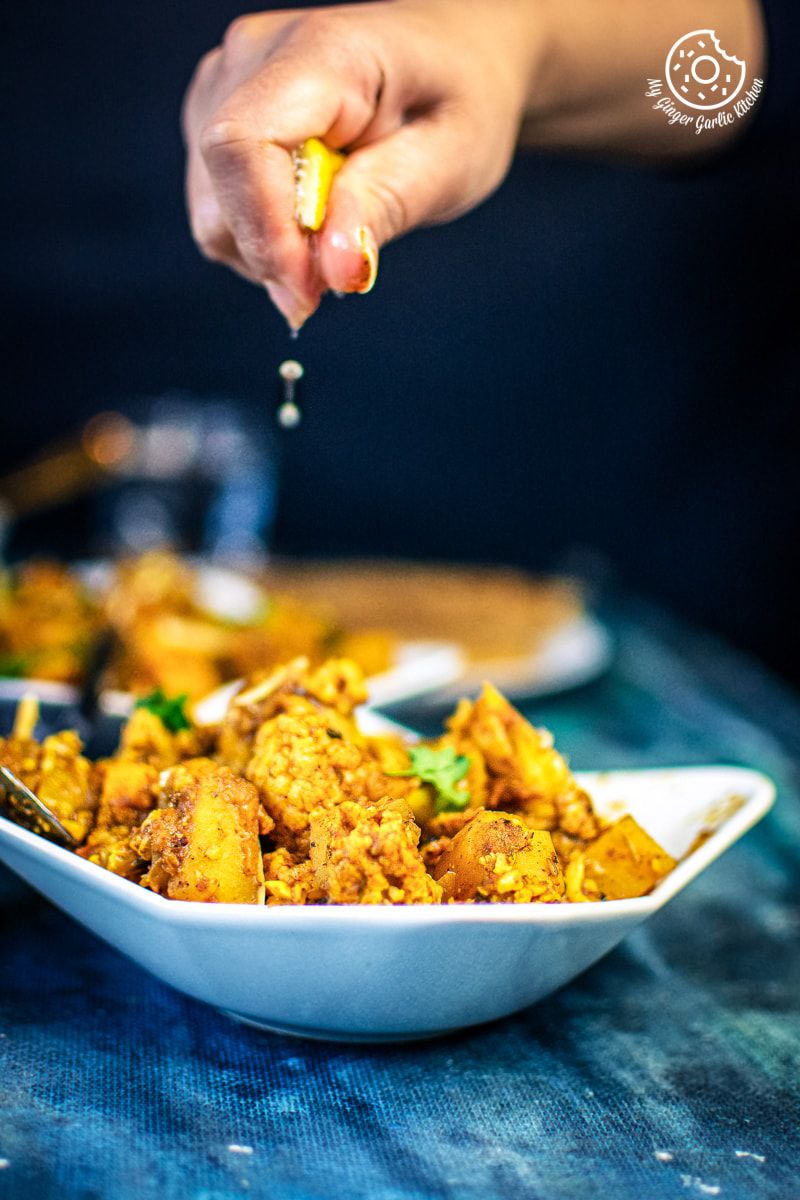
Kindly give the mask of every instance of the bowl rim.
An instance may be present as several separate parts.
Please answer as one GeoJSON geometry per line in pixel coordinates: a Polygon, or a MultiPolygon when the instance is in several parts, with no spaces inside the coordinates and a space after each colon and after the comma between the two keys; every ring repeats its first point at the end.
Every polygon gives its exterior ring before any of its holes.
{"type": "MultiPolygon", "coordinates": [[[[316,926],[341,925],[410,928],[447,924],[592,924],[645,917],[660,909],[768,813],[777,797],[775,783],[761,771],[735,764],[720,763],[679,767],[651,767],[576,773],[576,779],[590,784],[592,778],[629,775],[726,772],[731,782],[731,794],[736,796],[735,780],[748,785],[749,795],[701,844],[687,854],[650,894],[639,898],[581,903],[470,904],[352,905],[285,905],[207,904],[199,901],[172,901],[106,870],[0,816],[0,848],[4,842],[15,843],[29,858],[32,852],[73,884],[88,884],[91,891],[162,921],[224,929],[232,926],[308,930],[316,926]]],[[[6,861],[0,850],[0,862],[6,861]]]]}

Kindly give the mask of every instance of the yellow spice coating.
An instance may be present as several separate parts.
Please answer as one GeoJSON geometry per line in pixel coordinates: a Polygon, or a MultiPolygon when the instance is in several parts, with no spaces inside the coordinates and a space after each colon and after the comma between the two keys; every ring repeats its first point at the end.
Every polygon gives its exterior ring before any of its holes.
{"type": "Polygon", "coordinates": [[[162,801],[167,806],[151,813],[131,838],[131,847],[152,866],[141,882],[168,898],[209,902],[262,904],[264,897],[263,867],[258,840],[258,794],[252,785],[226,768],[206,759],[195,759],[173,767],[165,784],[162,801]]]}
{"type": "Polygon", "coordinates": [[[0,759],[46,802],[80,842],[80,856],[170,899],[274,905],[298,904],[545,903],[611,900],[645,895],[676,865],[673,859],[628,815],[611,824],[600,819],[546,731],[534,728],[489,684],[475,701],[462,700],[441,738],[421,743],[413,759],[406,741],[396,736],[365,736],[358,727],[355,711],[367,696],[359,667],[346,660],[332,658],[316,669],[303,657],[249,679],[232,701],[220,726],[171,731],[156,710],[137,708],[124,728],[116,755],[91,764],[74,732],[66,731],[35,741],[36,705],[21,704],[13,735],[0,741],[0,759]]]}
{"type": "Polygon", "coordinates": [[[310,856],[316,883],[331,903],[383,904],[438,903],[442,896],[442,889],[427,872],[418,847],[420,831],[407,804],[401,800],[391,800],[375,804],[363,804],[346,800],[336,807],[325,810],[317,810],[312,814],[310,856]]]}
{"type": "Polygon", "coordinates": [[[454,837],[450,846],[438,859],[434,871],[447,900],[511,901],[518,903],[558,901],[564,899],[564,880],[550,834],[546,831],[531,831],[519,817],[503,813],[482,811],[454,837]]]}

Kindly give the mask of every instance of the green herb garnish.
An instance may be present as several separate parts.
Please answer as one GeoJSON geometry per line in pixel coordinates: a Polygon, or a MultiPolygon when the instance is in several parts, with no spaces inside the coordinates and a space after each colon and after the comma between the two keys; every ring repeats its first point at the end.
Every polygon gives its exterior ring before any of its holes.
{"type": "Polygon", "coordinates": [[[29,656],[19,653],[17,654],[11,652],[0,655],[0,676],[8,678],[23,678],[30,675],[32,664],[29,656]]]}
{"type": "Polygon", "coordinates": [[[436,750],[426,746],[419,746],[408,749],[411,764],[408,770],[399,772],[386,772],[394,777],[418,777],[422,783],[428,784],[434,789],[434,813],[439,814],[448,811],[463,811],[469,804],[471,797],[468,791],[459,789],[455,786],[466,776],[470,766],[470,759],[465,755],[458,755],[451,746],[436,750]]]}
{"type": "Polygon", "coordinates": [[[175,733],[181,730],[187,730],[192,727],[186,714],[185,707],[188,697],[185,693],[171,698],[167,697],[161,688],[156,688],[148,695],[139,699],[135,703],[135,708],[144,708],[156,715],[170,732],[175,733]]]}

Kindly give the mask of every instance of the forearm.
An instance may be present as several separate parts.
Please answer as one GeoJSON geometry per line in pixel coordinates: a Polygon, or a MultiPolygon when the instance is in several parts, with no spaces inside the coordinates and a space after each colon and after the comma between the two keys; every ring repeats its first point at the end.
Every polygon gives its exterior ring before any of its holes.
{"type": "Polygon", "coordinates": [[[530,37],[535,53],[521,141],[529,147],[665,158],[705,153],[735,138],[745,126],[740,118],[705,126],[702,137],[692,136],[698,117],[715,118],[720,109],[699,109],[673,104],[692,121],[688,128],[676,128],[664,113],[653,109],[659,98],[646,95],[649,80],[661,80],[663,103],[670,106],[674,102],[665,80],[665,60],[672,45],[686,33],[706,29],[714,31],[722,48],[747,64],[743,95],[755,78],[764,78],[766,52],[761,9],[758,0],[667,0],[658,3],[646,0],[534,0],[529,7],[536,28],[530,37]]]}

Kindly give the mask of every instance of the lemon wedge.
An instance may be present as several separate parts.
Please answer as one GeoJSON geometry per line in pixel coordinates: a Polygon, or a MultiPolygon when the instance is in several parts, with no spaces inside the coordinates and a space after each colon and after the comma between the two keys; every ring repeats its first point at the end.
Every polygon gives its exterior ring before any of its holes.
{"type": "Polygon", "coordinates": [[[316,232],[321,226],[325,218],[327,203],[334,176],[344,163],[345,156],[332,150],[319,139],[312,137],[303,142],[293,153],[295,173],[295,216],[302,229],[316,232]]]}

